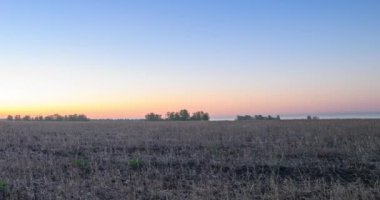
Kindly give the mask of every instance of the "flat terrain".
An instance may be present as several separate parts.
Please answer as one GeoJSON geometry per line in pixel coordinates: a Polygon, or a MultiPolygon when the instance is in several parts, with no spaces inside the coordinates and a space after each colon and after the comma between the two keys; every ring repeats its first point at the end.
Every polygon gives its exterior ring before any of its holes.
{"type": "Polygon", "coordinates": [[[0,121],[0,198],[7,199],[343,199],[380,199],[380,120],[328,120],[304,121],[293,121],[205,122],[150,122],[138,121],[114,122],[110,121],[88,122],[14,122],[0,121]]]}

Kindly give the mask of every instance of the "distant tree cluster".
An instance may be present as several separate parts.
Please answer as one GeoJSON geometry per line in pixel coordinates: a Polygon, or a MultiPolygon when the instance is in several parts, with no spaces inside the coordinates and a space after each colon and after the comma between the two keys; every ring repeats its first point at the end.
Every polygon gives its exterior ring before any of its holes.
{"type": "Polygon", "coordinates": [[[260,115],[250,116],[252,115],[246,115],[242,116],[238,115],[236,119],[237,121],[252,120],[281,120],[279,115],[275,116],[277,117],[273,117],[270,115],[266,116],[260,115]]]}
{"type": "Polygon", "coordinates": [[[313,117],[309,115],[308,117],[307,115],[307,120],[319,120],[319,117],[317,116],[313,116],[313,117]]]}
{"type": "Polygon", "coordinates": [[[148,113],[145,117],[146,120],[149,121],[160,121],[165,120],[170,121],[191,121],[189,120],[196,121],[208,121],[210,118],[208,113],[201,111],[196,112],[191,115],[190,114],[187,109],[183,109],[177,112],[167,112],[166,117],[167,118],[163,119],[161,115],[153,113],[148,113]]]}
{"type": "Polygon", "coordinates": [[[7,120],[12,121],[12,120],[19,121],[88,121],[90,120],[87,116],[83,114],[79,114],[65,115],[53,114],[55,115],[42,116],[38,116],[32,117],[28,115],[23,116],[23,117],[20,115],[11,116],[13,115],[8,115],[7,120]]]}
{"type": "Polygon", "coordinates": [[[158,114],[152,113],[147,113],[149,114],[145,115],[145,119],[149,121],[158,121],[162,120],[162,116],[158,114]]]}

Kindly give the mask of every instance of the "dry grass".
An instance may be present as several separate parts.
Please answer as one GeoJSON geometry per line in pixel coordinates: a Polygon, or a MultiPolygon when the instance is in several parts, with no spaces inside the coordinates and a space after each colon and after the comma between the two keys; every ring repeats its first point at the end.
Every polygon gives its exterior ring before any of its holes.
{"type": "Polygon", "coordinates": [[[380,120],[337,120],[326,121],[313,121],[202,122],[50,122],[0,122],[0,198],[7,199],[343,199],[380,199],[380,120]]]}

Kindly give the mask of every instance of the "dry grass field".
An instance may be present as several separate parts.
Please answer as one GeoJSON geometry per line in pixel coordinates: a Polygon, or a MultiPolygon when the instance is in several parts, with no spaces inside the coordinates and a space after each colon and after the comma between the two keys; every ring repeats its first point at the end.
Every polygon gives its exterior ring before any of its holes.
{"type": "Polygon", "coordinates": [[[50,122],[0,122],[0,198],[7,199],[199,199],[380,199],[380,120],[324,120],[308,121],[296,120],[292,121],[203,122],[154,122],[134,121],[50,122]]]}

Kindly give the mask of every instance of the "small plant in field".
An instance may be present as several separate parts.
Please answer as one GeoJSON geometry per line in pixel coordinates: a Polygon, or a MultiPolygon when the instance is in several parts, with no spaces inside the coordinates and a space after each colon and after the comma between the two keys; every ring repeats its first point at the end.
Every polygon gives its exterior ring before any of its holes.
{"type": "Polygon", "coordinates": [[[281,154],[273,154],[272,157],[272,161],[273,165],[278,166],[280,165],[283,160],[283,155],[281,154]]]}
{"type": "Polygon", "coordinates": [[[141,165],[141,160],[138,158],[133,158],[128,161],[128,165],[133,169],[138,169],[141,165]]]}
{"type": "Polygon", "coordinates": [[[73,161],[73,164],[77,167],[81,169],[88,169],[90,165],[89,161],[87,160],[81,159],[77,159],[73,161]]]}
{"type": "Polygon", "coordinates": [[[0,192],[5,192],[7,189],[8,184],[3,180],[0,180],[0,192]]]}

